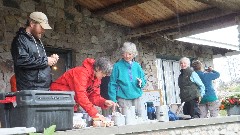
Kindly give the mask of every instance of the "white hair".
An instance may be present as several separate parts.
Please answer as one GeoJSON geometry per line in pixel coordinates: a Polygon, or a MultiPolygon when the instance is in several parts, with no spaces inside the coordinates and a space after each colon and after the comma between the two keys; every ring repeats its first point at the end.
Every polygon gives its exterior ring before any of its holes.
{"type": "Polygon", "coordinates": [[[186,63],[190,68],[190,59],[186,57],[182,57],[184,58],[181,58],[179,62],[186,62],[186,63]]]}
{"type": "Polygon", "coordinates": [[[138,50],[137,52],[136,45],[134,43],[130,42],[125,42],[123,45],[122,49],[122,53],[126,53],[125,52],[133,54],[135,58],[138,54],[138,50]]]}

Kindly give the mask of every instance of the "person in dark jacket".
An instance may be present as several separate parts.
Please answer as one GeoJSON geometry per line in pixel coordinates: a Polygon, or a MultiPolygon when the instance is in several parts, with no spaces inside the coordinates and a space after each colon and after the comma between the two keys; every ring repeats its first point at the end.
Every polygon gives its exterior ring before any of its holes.
{"type": "Polygon", "coordinates": [[[192,119],[193,118],[200,117],[200,114],[199,103],[201,99],[205,93],[205,87],[197,73],[193,71],[190,67],[190,61],[188,58],[184,57],[180,59],[180,62],[181,72],[178,79],[178,85],[180,89],[180,96],[181,102],[185,102],[184,106],[183,107],[183,111],[184,115],[190,115],[192,119]]]}
{"type": "Polygon", "coordinates": [[[100,91],[100,95],[104,98],[108,100],[109,99],[108,90],[108,84],[110,80],[110,76],[106,76],[101,79],[100,91]]]}
{"type": "MultiPolygon", "coordinates": [[[[100,95],[104,98],[108,100],[109,100],[108,89],[108,84],[110,80],[110,76],[106,76],[101,79],[100,91],[100,95]]],[[[102,115],[106,117],[109,117],[107,116],[111,115],[112,111],[113,110],[109,108],[107,109],[102,109],[102,115]]]]}
{"type": "Polygon", "coordinates": [[[59,58],[57,54],[53,54],[51,57],[47,57],[42,41],[40,39],[44,33],[46,28],[47,29],[51,29],[51,28],[48,23],[48,19],[46,15],[44,13],[40,12],[32,12],[26,22],[26,27],[24,28],[21,27],[14,38],[11,45],[11,52],[14,63],[14,70],[16,77],[17,91],[24,90],[48,90],[50,86],[51,81],[50,66],[51,66],[57,63],[58,59],[59,58]]]}

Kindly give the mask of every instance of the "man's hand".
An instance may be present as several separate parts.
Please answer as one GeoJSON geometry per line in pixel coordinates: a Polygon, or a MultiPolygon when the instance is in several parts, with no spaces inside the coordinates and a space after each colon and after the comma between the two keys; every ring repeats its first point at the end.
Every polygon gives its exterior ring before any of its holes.
{"type": "Polygon", "coordinates": [[[51,57],[48,57],[48,65],[51,66],[55,65],[57,62],[59,58],[60,57],[56,54],[52,54],[54,55],[51,55],[51,57]]]}
{"type": "Polygon", "coordinates": [[[120,106],[116,103],[110,100],[106,100],[105,103],[106,106],[111,107],[112,107],[112,110],[115,111],[117,105],[118,107],[120,106]]]}
{"type": "Polygon", "coordinates": [[[59,59],[59,56],[56,54],[54,54],[52,55],[50,56],[54,58],[57,60],[59,59]]]}
{"type": "Polygon", "coordinates": [[[48,57],[48,65],[51,66],[52,66],[57,63],[57,59],[56,59],[52,57],[48,57]]]}

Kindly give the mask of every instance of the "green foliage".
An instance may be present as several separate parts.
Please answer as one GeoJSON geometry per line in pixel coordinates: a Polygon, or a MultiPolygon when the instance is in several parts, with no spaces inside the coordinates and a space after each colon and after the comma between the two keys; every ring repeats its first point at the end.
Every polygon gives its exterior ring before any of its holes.
{"type": "Polygon", "coordinates": [[[219,85],[218,90],[221,90],[231,92],[240,92],[240,78],[235,80],[234,80],[230,82],[220,82],[220,87],[219,85]]]}
{"type": "Polygon", "coordinates": [[[44,129],[44,135],[53,135],[55,131],[56,127],[56,125],[53,125],[49,127],[50,128],[44,129]]]}
{"type": "Polygon", "coordinates": [[[240,92],[240,83],[239,86],[237,86],[233,88],[234,92],[240,92]]]}
{"type": "MultiPolygon", "coordinates": [[[[54,125],[50,126],[50,127],[45,129],[44,127],[44,131],[43,134],[46,135],[53,135],[55,131],[56,127],[56,125],[54,125]]],[[[42,135],[42,133],[29,133],[29,135],[42,135]]]]}
{"type": "Polygon", "coordinates": [[[239,85],[235,85],[227,87],[226,90],[230,92],[240,92],[240,83],[239,85]]]}

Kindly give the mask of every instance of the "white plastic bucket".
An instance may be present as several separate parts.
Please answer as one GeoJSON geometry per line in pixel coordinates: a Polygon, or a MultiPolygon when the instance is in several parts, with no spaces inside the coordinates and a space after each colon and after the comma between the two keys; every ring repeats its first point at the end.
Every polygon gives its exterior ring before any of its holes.
{"type": "Polygon", "coordinates": [[[156,116],[157,120],[165,122],[168,122],[169,121],[168,110],[169,112],[169,107],[166,105],[160,105],[162,106],[157,106],[156,109],[156,116]]]}

